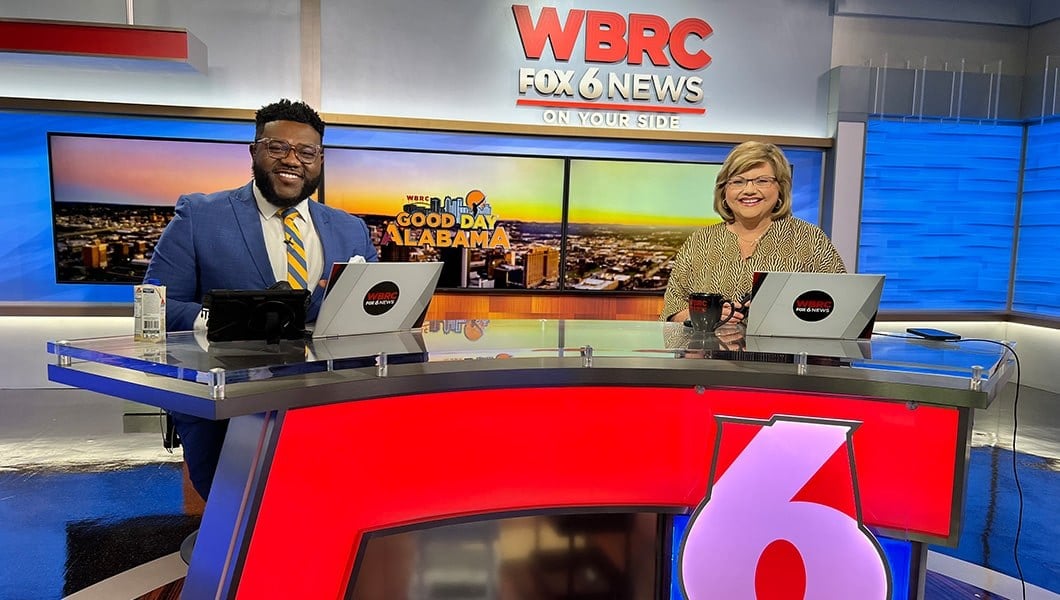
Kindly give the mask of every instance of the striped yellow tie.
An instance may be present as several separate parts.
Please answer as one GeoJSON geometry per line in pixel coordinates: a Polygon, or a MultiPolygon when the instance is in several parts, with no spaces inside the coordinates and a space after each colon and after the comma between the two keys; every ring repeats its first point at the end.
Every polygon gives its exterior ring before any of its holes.
{"type": "Polygon", "coordinates": [[[287,280],[293,289],[308,289],[308,273],[305,249],[297,226],[296,219],[299,215],[298,210],[292,207],[278,211],[284,222],[284,236],[287,249],[287,280]]]}

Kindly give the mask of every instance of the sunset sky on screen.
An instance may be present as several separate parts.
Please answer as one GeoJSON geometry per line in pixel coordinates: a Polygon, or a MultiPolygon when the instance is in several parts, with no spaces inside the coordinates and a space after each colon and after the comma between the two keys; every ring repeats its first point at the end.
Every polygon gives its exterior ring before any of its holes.
{"type": "Polygon", "coordinates": [[[494,213],[502,219],[541,222],[558,222],[562,219],[563,163],[561,159],[435,153],[331,148],[326,151],[325,203],[355,214],[394,215],[400,212],[409,195],[436,197],[464,197],[470,190],[481,190],[485,195],[494,213]]]}
{"type": "MultiPolygon", "coordinates": [[[[349,212],[364,215],[396,215],[411,196],[462,197],[474,189],[484,192],[494,214],[503,219],[557,224],[562,219],[563,159],[336,148],[325,151],[325,203],[349,212]]],[[[50,142],[55,202],[172,206],[180,195],[195,192],[211,192],[239,187],[251,179],[251,159],[246,143],[138,139],[53,135],[50,142]]],[[[576,159],[571,162],[569,219],[574,224],[649,224],[661,226],[700,226],[720,220],[711,207],[711,190],[718,165],[576,159]]]]}
{"type": "Polygon", "coordinates": [[[662,226],[701,226],[721,220],[713,210],[713,185],[720,166],[707,164],[691,164],[601,160],[573,160],[571,168],[569,221],[573,223],[596,224],[650,224],[662,226]]]}
{"type": "Polygon", "coordinates": [[[239,187],[251,180],[251,157],[246,143],[213,142],[60,136],[51,137],[51,162],[55,201],[139,205],[173,206],[180,195],[195,192],[211,192],[239,187]]]}

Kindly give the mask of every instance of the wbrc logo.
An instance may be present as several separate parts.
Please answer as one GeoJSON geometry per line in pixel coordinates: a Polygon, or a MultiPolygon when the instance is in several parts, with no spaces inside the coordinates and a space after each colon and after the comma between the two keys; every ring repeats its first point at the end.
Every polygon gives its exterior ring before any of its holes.
{"type": "MultiPolygon", "coordinates": [[[[568,10],[562,23],[555,7],[542,7],[535,24],[528,6],[515,4],[512,9],[524,55],[530,60],[540,60],[548,43],[556,61],[567,62],[571,60],[579,35],[583,33],[585,63],[643,65],[645,57],[652,66],[664,68],[675,66],[688,71],[700,71],[711,63],[712,57],[692,40],[703,41],[714,32],[705,20],[689,17],[672,24],[658,15],[635,13],[625,16],[615,12],[574,9],[568,10]]],[[[705,108],[689,106],[703,101],[702,78],[697,75],[683,75],[603,71],[598,67],[589,67],[580,73],[576,70],[524,67],[519,69],[517,105],[670,113],[666,115],[639,115],[635,120],[623,112],[579,112],[580,125],[673,129],[680,128],[679,117],[672,113],[704,114],[705,108]]],[[[544,115],[544,122],[562,124],[570,123],[569,112],[549,110],[544,115]]]]}
{"type": "Polygon", "coordinates": [[[373,286],[365,295],[363,302],[364,311],[371,315],[376,316],[381,315],[392,309],[396,305],[400,295],[398,286],[394,283],[390,281],[382,281],[373,286]]]}
{"type": "Polygon", "coordinates": [[[810,322],[814,322],[822,320],[832,314],[834,307],[834,301],[832,297],[824,291],[817,290],[813,290],[802,293],[795,299],[792,309],[795,316],[802,320],[810,322]]]}
{"type": "Polygon", "coordinates": [[[706,67],[713,60],[703,49],[691,53],[687,47],[688,38],[694,35],[701,39],[708,37],[713,31],[709,24],[698,18],[685,18],[671,28],[665,19],[657,15],[630,13],[628,21],[620,14],[612,12],[574,9],[568,11],[565,24],[560,24],[556,7],[543,7],[535,27],[528,5],[512,5],[513,11],[526,57],[540,60],[546,40],[551,44],[556,61],[569,61],[579,32],[585,22],[585,62],[616,63],[623,61],[630,65],[641,65],[645,54],[653,65],[663,67],[671,66],[671,59],[684,69],[692,71],[706,67]]]}
{"type": "Polygon", "coordinates": [[[706,498],[691,517],[680,549],[679,566],[682,589],[689,600],[771,598],[811,598],[817,600],[884,600],[891,597],[892,578],[881,546],[862,521],[851,436],[859,423],[777,417],[770,421],[721,417],[719,421],[716,457],[706,498]]]}

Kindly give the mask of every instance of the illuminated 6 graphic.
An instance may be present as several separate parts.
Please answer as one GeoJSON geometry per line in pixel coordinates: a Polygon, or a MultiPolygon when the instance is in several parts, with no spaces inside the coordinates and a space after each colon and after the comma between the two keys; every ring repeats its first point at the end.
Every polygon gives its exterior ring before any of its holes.
{"type": "Polygon", "coordinates": [[[680,570],[683,590],[688,600],[785,598],[823,600],[885,600],[890,597],[890,576],[882,549],[870,532],[861,525],[853,456],[848,438],[857,424],[776,418],[771,422],[721,418],[711,484],[705,499],[691,518],[680,552],[680,570]],[[822,497],[835,497],[835,492],[849,493],[846,502],[835,501],[836,506],[795,497],[813,480],[813,485],[827,488],[822,497]],[[732,455],[735,441],[752,428],[753,438],[714,482],[719,456],[732,455]],[[848,472],[839,475],[823,467],[845,446],[848,472]],[[840,508],[845,505],[854,507],[854,516],[840,508]]]}

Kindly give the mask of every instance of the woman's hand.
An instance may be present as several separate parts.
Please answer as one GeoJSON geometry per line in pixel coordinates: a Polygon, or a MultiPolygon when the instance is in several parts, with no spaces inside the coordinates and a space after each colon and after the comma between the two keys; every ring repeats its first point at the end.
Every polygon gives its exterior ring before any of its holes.
{"type": "Polygon", "coordinates": [[[743,303],[736,301],[732,301],[731,304],[727,303],[723,305],[722,312],[722,320],[726,319],[731,312],[732,318],[726,322],[730,324],[742,324],[746,316],[746,312],[745,309],[749,307],[750,303],[743,303]]]}
{"type": "MultiPolygon", "coordinates": [[[[731,304],[727,302],[722,306],[722,319],[725,319],[731,312],[734,316],[727,322],[733,324],[738,324],[742,323],[746,316],[744,309],[750,306],[750,302],[742,303],[734,301],[731,304]]],[[[675,314],[670,317],[668,321],[685,323],[690,317],[690,311],[686,308],[675,314]]]]}
{"type": "Polygon", "coordinates": [[[744,329],[735,325],[731,321],[719,327],[715,332],[718,343],[720,349],[732,351],[742,351],[746,348],[744,342],[745,338],[744,329]]]}

